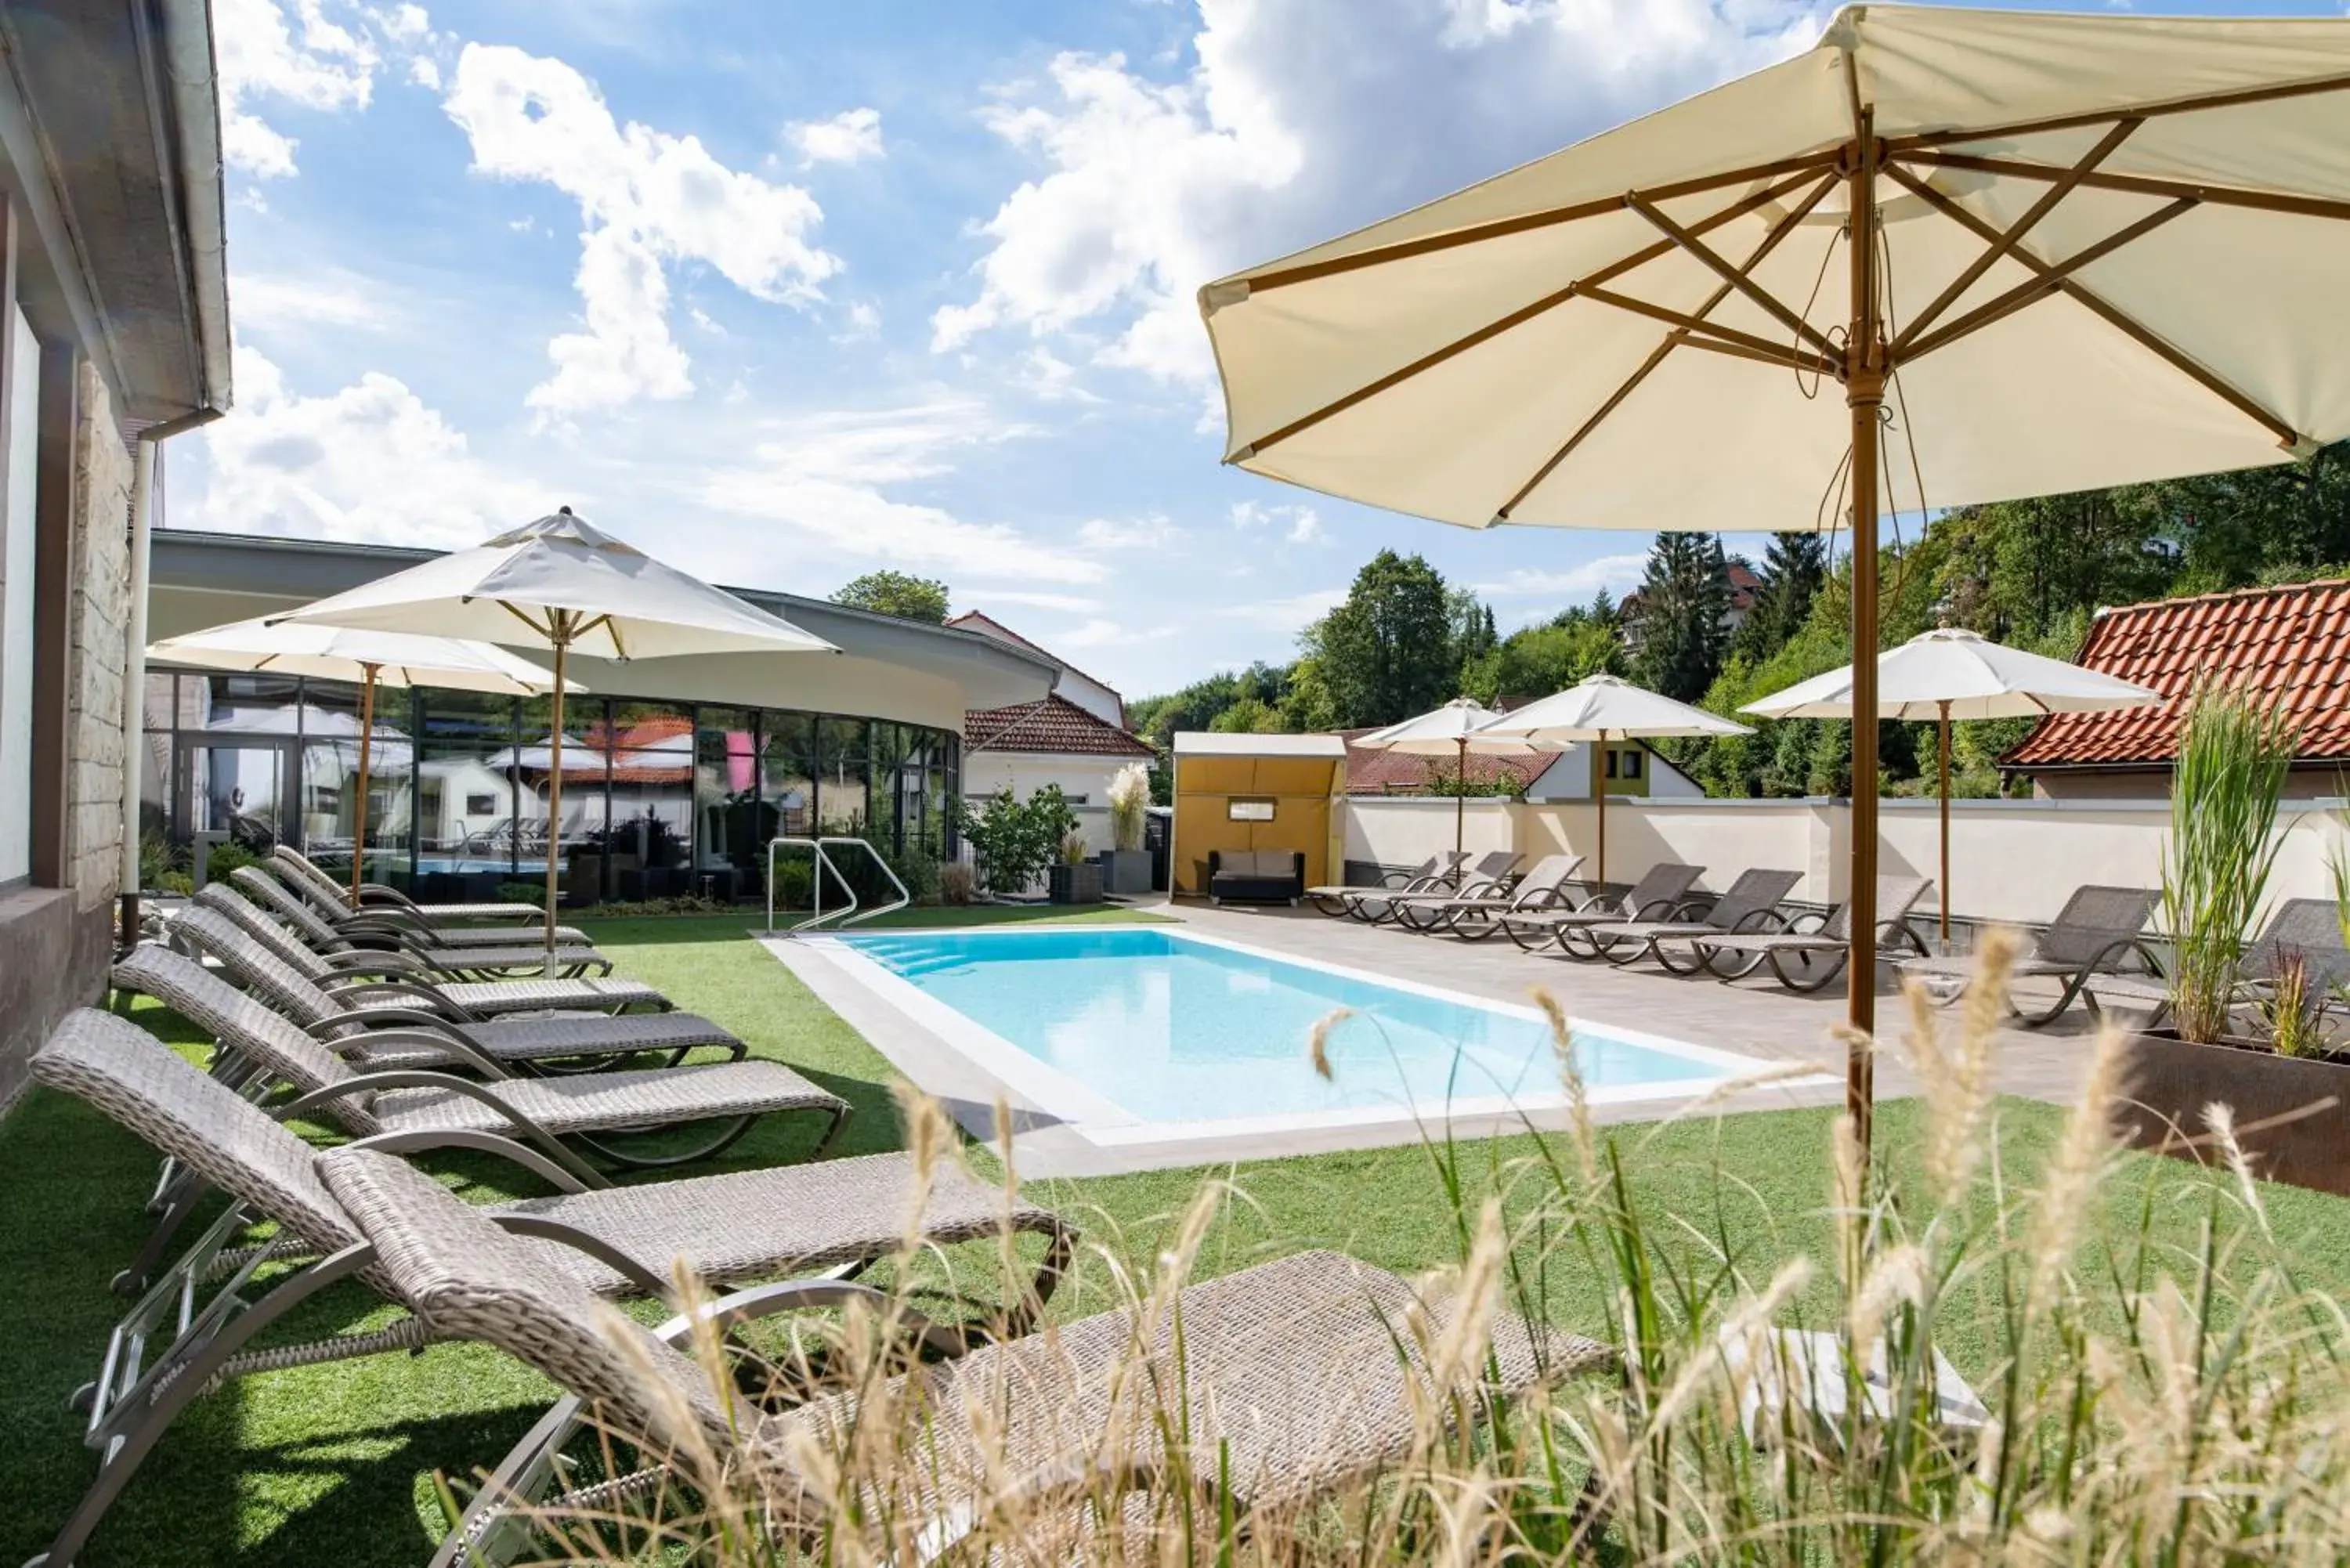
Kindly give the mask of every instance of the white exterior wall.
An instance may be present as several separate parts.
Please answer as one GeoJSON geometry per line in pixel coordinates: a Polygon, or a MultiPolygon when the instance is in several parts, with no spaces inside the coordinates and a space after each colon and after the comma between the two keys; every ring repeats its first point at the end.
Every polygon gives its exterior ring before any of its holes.
{"type": "Polygon", "coordinates": [[[1045,785],[1055,784],[1074,802],[1081,795],[1086,799],[1075,808],[1089,846],[1096,851],[1113,847],[1107,807],[1109,784],[1118,772],[1135,759],[1075,754],[981,751],[964,753],[960,783],[965,797],[975,801],[994,795],[1008,786],[1023,801],[1045,785]]]}
{"type": "MultiPolygon", "coordinates": [[[[2167,801],[1970,801],[1951,803],[1953,913],[1961,919],[2025,923],[2046,920],[2081,884],[2159,887],[2170,819],[2167,801]]],[[[1703,885],[1719,890],[1742,869],[1764,866],[1801,871],[1796,898],[1825,904],[1842,898],[1846,883],[1849,806],[1836,800],[1638,800],[1611,796],[1607,815],[1609,879],[1631,881],[1654,863],[1669,860],[1708,867],[1703,885]]],[[[1346,857],[1391,866],[1413,865],[1452,844],[1451,802],[1413,798],[1353,797],[1347,802],[1346,857]]],[[[1530,858],[1559,849],[1594,856],[1596,811],[1589,803],[1531,804],[1469,801],[1465,845],[1473,850],[1511,847],[1530,858]]],[[[2350,853],[2349,802],[2288,803],[2269,893],[2272,899],[2332,896],[2328,856],[2350,853]]],[[[1939,876],[1937,802],[1905,798],[1880,801],[1880,864],[1885,873],[1939,876]]]]}
{"type": "MultiPolygon", "coordinates": [[[[1590,774],[1593,747],[1589,742],[1572,742],[1560,752],[1554,762],[1537,776],[1525,793],[1529,799],[1539,802],[1579,801],[1590,798],[1590,774]]],[[[1703,787],[1664,758],[1650,751],[1643,756],[1648,798],[1703,798],[1703,787]]],[[[1611,801],[1623,797],[1611,794],[1611,801]]]]}

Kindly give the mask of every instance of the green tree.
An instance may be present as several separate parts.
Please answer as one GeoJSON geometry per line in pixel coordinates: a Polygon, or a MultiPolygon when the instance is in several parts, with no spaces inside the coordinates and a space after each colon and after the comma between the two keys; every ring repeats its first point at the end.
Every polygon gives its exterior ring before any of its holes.
{"type": "Polygon", "coordinates": [[[1761,572],[1765,584],[1732,639],[1732,651],[1752,660],[1766,659],[1800,629],[1826,576],[1826,549],[1824,536],[1816,533],[1773,534],[1761,572]]]}
{"type": "Polygon", "coordinates": [[[1259,698],[1253,695],[1243,697],[1219,713],[1207,727],[1213,732],[1226,733],[1253,733],[1278,732],[1285,728],[1280,711],[1259,698]]]}
{"type": "Polygon", "coordinates": [[[1387,549],[1359,570],[1346,601],[1326,615],[1311,633],[1339,722],[1347,725],[1383,725],[1436,706],[1458,692],[1458,646],[1445,581],[1420,556],[1400,556],[1387,549]]]}
{"type": "Polygon", "coordinates": [[[831,597],[838,604],[895,617],[936,624],[945,622],[949,608],[949,587],[944,582],[887,569],[863,574],[839,588],[831,597]]]}
{"type": "Polygon", "coordinates": [[[1462,691],[1490,705],[1504,698],[1533,698],[1549,695],[1596,673],[1612,669],[1619,653],[1614,625],[1592,619],[1586,612],[1575,609],[1548,623],[1514,631],[1493,649],[1463,669],[1462,691]]]}
{"type": "Polygon", "coordinates": [[[1659,534],[1650,553],[1638,597],[1639,651],[1634,662],[1635,678],[1642,684],[1679,701],[1693,702],[1702,697],[1719,671],[1725,646],[1723,622],[1730,598],[1727,562],[1718,535],[1668,532],[1659,534]]]}

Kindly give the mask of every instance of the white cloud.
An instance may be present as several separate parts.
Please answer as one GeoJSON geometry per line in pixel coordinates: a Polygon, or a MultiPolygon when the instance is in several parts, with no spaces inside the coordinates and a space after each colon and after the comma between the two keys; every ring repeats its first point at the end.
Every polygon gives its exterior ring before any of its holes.
{"type": "Polygon", "coordinates": [[[235,322],[241,331],[296,331],[323,327],[373,332],[386,331],[398,324],[405,312],[385,284],[342,269],[313,265],[297,274],[237,273],[231,281],[231,296],[235,322]]]}
{"type": "Polygon", "coordinates": [[[992,130],[1040,165],[977,229],[987,242],[974,296],[933,314],[933,348],[951,350],[988,329],[1015,326],[1043,337],[1083,323],[1110,333],[1093,358],[1163,378],[1206,381],[1213,371],[1191,296],[1208,278],[1347,230],[1484,176],[1799,47],[1816,34],[1820,15],[1788,0],[1200,0],[1195,67],[1173,82],[1149,79],[1118,56],[1060,55],[1044,82],[1009,91],[986,117],[992,130]]]}
{"type": "Polygon", "coordinates": [[[953,576],[1079,585],[1101,581],[1107,574],[1099,563],[1039,541],[1003,524],[969,522],[941,505],[893,497],[888,490],[951,473],[955,452],[1032,434],[1027,427],[997,421],[977,402],[944,401],[871,412],[830,412],[786,421],[754,447],[754,462],[719,468],[704,476],[698,498],[722,511],[782,524],[796,532],[808,546],[837,558],[939,571],[953,576]]]}
{"type": "Polygon", "coordinates": [[[689,317],[698,329],[711,336],[723,337],[727,336],[725,327],[699,307],[689,307],[689,317]]]}
{"type": "Polygon", "coordinates": [[[419,55],[410,62],[409,79],[414,85],[438,92],[444,85],[439,65],[428,57],[419,55]]]}
{"type": "Polygon", "coordinates": [[[1090,519],[1081,524],[1076,534],[1080,545],[1105,550],[1157,550],[1165,548],[1182,538],[1182,532],[1162,514],[1153,514],[1128,520],[1090,519]]]}
{"type": "Polygon", "coordinates": [[[843,313],[841,328],[834,336],[833,341],[843,344],[868,340],[879,337],[883,318],[879,305],[870,300],[859,300],[851,303],[843,313]]]}
{"type": "Polygon", "coordinates": [[[1019,359],[1010,377],[1011,384],[1045,402],[1099,403],[1104,400],[1077,382],[1078,369],[1040,344],[1030,348],[1019,359]]]}
{"type": "Polygon", "coordinates": [[[294,176],[296,140],[265,123],[253,109],[254,99],[274,99],[306,109],[329,111],[367,107],[379,58],[378,48],[358,15],[344,7],[354,25],[347,26],[328,16],[325,0],[214,0],[214,40],[219,74],[224,157],[231,167],[262,180],[294,176]]]}
{"type": "Polygon", "coordinates": [[[1053,646],[1078,649],[1128,646],[1139,642],[1161,639],[1170,635],[1175,628],[1169,626],[1139,627],[1127,620],[1097,618],[1087,620],[1075,628],[1052,633],[1050,639],[1053,646]]]}
{"type": "Polygon", "coordinates": [[[1248,603],[1220,606],[1208,613],[1225,618],[1246,618],[1293,636],[1344,602],[1348,591],[1341,587],[1306,591],[1278,598],[1252,600],[1248,603]]]}
{"type": "Polygon", "coordinates": [[[399,379],[373,371],[325,396],[305,396],[290,389],[278,367],[255,349],[240,345],[234,355],[238,402],[235,416],[203,429],[205,482],[192,513],[174,508],[173,524],[269,535],[454,547],[470,545],[544,509],[545,491],[473,456],[466,437],[399,379]]]}
{"type": "Polygon", "coordinates": [[[795,122],[786,129],[786,140],[801,153],[803,169],[821,163],[850,163],[884,158],[886,152],[879,111],[868,106],[847,110],[826,120],[795,122]]]}
{"type": "Polygon", "coordinates": [[[468,44],[443,107],[471,140],[474,170],[494,178],[546,182],[577,201],[585,225],[577,280],[587,330],[557,336],[547,346],[556,373],[529,392],[525,403],[551,420],[617,407],[639,398],[676,399],[691,391],[691,362],[669,334],[667,264],[705,262],[738,287],[764,301],[798,304],[818,297],[818,286],[838,268],[837,259],[807,242],[822,213],[806,190],[728,169],[693,136],[675,137],[638,123],[619,124],[592,83],[567,64],[505,47],[468,44]]]}
{"type": "Polygon", "coordinates": [[[1244,500],[1230,506],[1232,526],[1245,533],[1276,528],[1282,531],[1287,543],[1302,545],[1322,542],[1327,537],[1317,514],[1312,506],[1292,504],[1265,504],[1244,500]]]}
{"type": "Polygon", "coordinates": [[[1474,592],[1489,597],[1534,597],[1580,602],[1604,590],[1617,597],[1640,584],[1645,571],[1645,557],[1635,553],[1604,556],[1560,571],[1544,571],[1519,568],[1496,580],[1474,584],[1474,592]]]}
{"type": "Polygon", "coordinates": [[[990,588],[985,595],[989,605],[1008,605],[1059,611],[1066,613],[1089,615],[1097,607],[1099,601],[1092,597],[1045,591],[990,588]]]}

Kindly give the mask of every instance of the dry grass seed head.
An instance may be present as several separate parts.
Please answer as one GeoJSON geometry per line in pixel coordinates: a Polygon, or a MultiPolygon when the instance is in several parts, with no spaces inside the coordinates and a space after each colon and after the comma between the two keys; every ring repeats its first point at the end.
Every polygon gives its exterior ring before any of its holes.
{"type": "Polygon", "coordinates": [[[1529,992],[1547,1021],[1563,1085],[1570,1108],[1569,1130],[1580,1177],[1587,1191],[1597,1187],[1599,1179],[1596,1131],[1591,1116],[1586,1085],[1576,1061],[1570,1022],[1561,1002],[1546,987],[1534,987],[1529,992]]]}
{"type": "Polygon", "coordinates": [[[2049,1291],[2069,1262],[2080,1232],[2094,1205],[2095,1194],[2111,1143],[2111,1123],[2124,1067],[2120,1033],[2109,1026],[2099,1031],[2082,1089],[2042,1179],[2028,1242],[2031,1276],[2029,1301],[2033,1311],[2044,1311],[2049,1304],[2049,1291]]]}
{"type": "Polygon", "coordinates": [[[1309,1056],[1314,1071],[1326,1081],[1333,1081],[1336,1075],[1326,1050],[1327,1037],[1338,1024],[1355,1015],[1352,1008],[1341,1006],[1325,1014],[1313,1024],[1309,1036],[1309,1056]]]}

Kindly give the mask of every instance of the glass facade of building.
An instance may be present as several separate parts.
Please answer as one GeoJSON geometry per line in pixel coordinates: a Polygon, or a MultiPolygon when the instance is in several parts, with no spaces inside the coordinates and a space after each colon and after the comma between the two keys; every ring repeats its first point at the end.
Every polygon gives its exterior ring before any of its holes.
{"type": "MultiPolygon", "coordinates": [[[[778,835],[862,836],[895,864],[951,854],[946,803],[956,797],[960,737],[951,731],[831,714],[576,695],[567,699],[557,867],[567,908],[692,895],[731,901],[762,899],[767,842],[778,835]]],[[[283,676],[153,670],[146,675],[142,800],[151,859],[188,869],[224,842],[252,852],[288,842],[331,868],[350,867],[360,723],[356,686],[283,676]]],[[[422,688],[379,692],[371,749],[366,854],[368,875],[428,901],[496,898],[499,885],[543,880],[552,764],[549,701],[422,688]]],[[[806,862],[781,872],[785,904],[803,902],[806,862]]]]}

